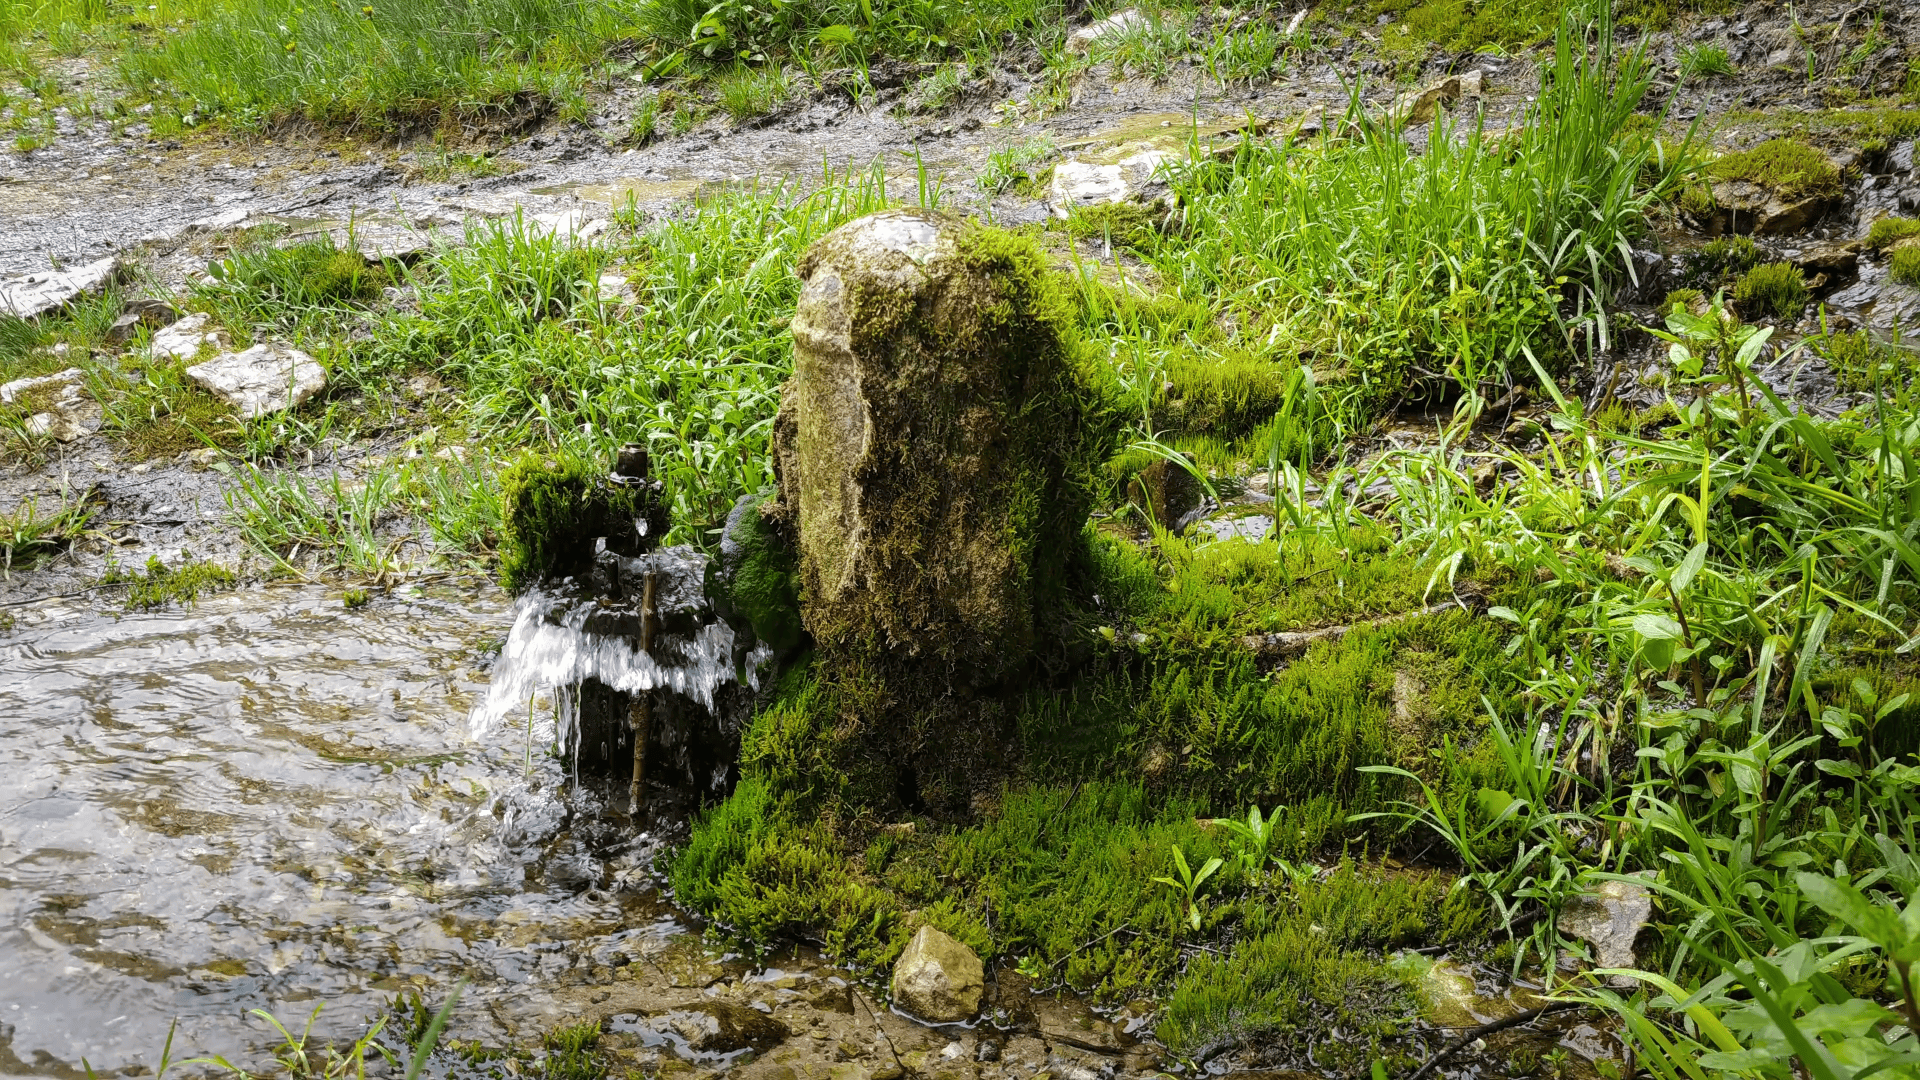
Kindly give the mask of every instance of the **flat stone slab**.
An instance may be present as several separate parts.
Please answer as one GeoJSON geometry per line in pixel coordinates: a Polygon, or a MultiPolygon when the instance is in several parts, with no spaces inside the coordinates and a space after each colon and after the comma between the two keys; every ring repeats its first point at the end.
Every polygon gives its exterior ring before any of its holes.
{"type": "Polygon", "coordinates": [[[326,380],[324,368],[308,354],[281,344],[260,344],[239,353],[227,353],[186,369],[186,374],[200,385],[229,403],[242,417],[255,418],[296,407],[324,388],[326,380]]]}
{"type": "Polygon", "coordinates": [[[71,270],[42,272],[8,279],[0,283],[0,314],[23,319],[34,319],[61,310],[80,297],[98,293],[120,272],[117,257],[109,257],[71,270]]]}
{"type": "Polygon", "coordinates": [[[224,331],[212,326],[210,316],[203,312],[185,316],[171,325],[155,332],[150,343],[150,354],[155,358],[170,358],[181,361],[195,360],[205,347],[223,351],[229,346],[224,331]]]}

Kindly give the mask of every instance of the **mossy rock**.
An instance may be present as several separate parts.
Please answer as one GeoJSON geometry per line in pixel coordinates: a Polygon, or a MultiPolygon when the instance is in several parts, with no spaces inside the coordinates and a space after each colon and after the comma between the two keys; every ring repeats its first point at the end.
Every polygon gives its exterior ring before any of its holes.
{"type": "Polygon", "coordinates": [[[801,645],[804,635],[799,612],[799,579],[797,554],[789,540],[762,511],[763,498],[750,494],[737,502],[727,521],[716,568],[720,578],[718,591],[732,619],[749,624],[756,638],[781,655],[801,645]]]}
{"type": "Polygon", "coordinates": [[[1065,565],[1089,513],[1097,469],[1113,445],[1112,410],[1082,371],[1069,308],[1032,240],[938,214],[903,209],[875,214],[841,227],[815,245],[798,267],[804,286],[793,322],[796,372],[785,388],[773,440],[783,509],[798,541],[803,621],[824,652],[892,661],[910,659],[978,688],[1025,664],[1046,606],[1057,601],[1065,565]]]}
{"type": "Polygon", "coordinates": [[[637,554],[651,547],[668,530],[667,512],[656,485],[650,482],[614,483],[606,469],[574,454],[527,452],[500,476],[503,516],[500,551],[502,584],[513,592],[525,591],[544,578],[574,575],[589,569],[595,553],[595,541],[604,538],[608,549],[623,554],[637,554]]]}

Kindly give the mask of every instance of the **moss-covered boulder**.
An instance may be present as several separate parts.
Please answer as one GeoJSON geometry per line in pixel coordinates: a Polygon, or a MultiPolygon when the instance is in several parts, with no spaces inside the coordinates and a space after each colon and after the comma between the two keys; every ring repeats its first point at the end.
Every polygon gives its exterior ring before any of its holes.
{"type": "Polygon", "coordinates": [[[1065,563],[1076,548],[1089,510],[1095,469],[1112,444],[1100,398],[1080,375],[1069,309],[1031,241],[976,224],[920,210],[873,213],[822,238],[798,266],[804,284],[793,322],[796,370],[785,388],[773,440],[782,501],[776,515],[797,541],[803,622],[825,656],[880,662],[891,670],[901,662],[948,687],[983,688],[1029,661],[1045,607],[1058,599],[1065,563]]]}

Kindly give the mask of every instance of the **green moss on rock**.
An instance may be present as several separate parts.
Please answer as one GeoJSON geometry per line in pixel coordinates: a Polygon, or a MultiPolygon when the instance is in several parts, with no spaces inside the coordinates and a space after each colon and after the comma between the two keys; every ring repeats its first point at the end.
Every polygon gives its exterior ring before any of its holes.
{"type": "Polygon", "coordinates": [[[1754,267],[1743,275],[1734,290],[1733,297],[1743,314],[1751,318],[1771,317],[1784,318],[1797,316],[1811,298],[1810,291],[1799,269],[1791,263],[1779,262],[1754,267]]]}
{"type": "Polygon", "coordinates": [[[1775,137],[1749,150],[1724,155],[1709,166],[1709,173],[1720,179],[1749,181],[1787,199],[1824,198],[1840,198],[1845,194],[1839,170],[1817,149],[1792,139],[1775,137]]]}
{"type": "Polygon", "coordinates": [[[590,567],[596,538],[606,538],[610,549],[634,554],[666,532],[667,514],[652,485],[612,483],[605,468],[575,454],[527,452],[501,474],[502,526],[500,553],[502,584],[511,591],[524,591],[543,578],[578,574],[590,567]]]}
{"type": "Polygon", "coordinates": [[[757,638],[779,653],[786,653],[800,644],[804,635],[799,612],[799,580],[797,555],[790,541],[762,511],[759,497],[744,497],[729,516],[722,542],[720,563],[727,598],[737,616],[748,622],[757,638]]]}

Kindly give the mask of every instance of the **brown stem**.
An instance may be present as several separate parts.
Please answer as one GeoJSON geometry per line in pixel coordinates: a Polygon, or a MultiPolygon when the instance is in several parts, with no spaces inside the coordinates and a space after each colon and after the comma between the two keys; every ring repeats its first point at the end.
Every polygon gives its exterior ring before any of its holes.
{"type": "Polygon", "coordinates": [[[1699,658],[1692,639],[1689,623],[1684,611],[1684,607],[1679,596],[1672,588],[1671,584],[1666,584],[1683,632],[1683,637],[1690,654],[1689,663],[1693,684],[1696,707],[1704,708],[1706,704],[1706,695],[1703,674],[1700,667],[1699,658]]]}

